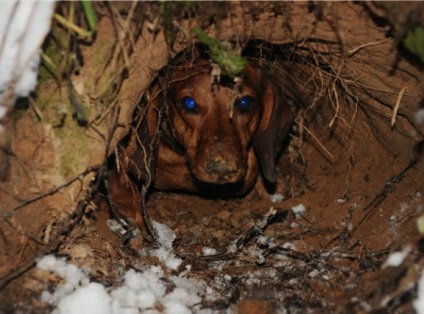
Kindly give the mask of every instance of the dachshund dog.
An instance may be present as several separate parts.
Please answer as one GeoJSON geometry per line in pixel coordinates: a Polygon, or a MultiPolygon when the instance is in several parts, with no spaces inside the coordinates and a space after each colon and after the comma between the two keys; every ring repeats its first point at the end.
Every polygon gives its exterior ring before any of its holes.
{"type": "Polygon", "coordinates": [[[292,121],[292,113],[288,104],[284,101],[282,89],[268,72],[250,62],[243,71],[239,81],[225,77],[217,78],[212,74],[213,68],[209,60],[202,58],[193,60],[180,62],[173,66],[165,83],[158,83],[149,94],[145,113],[136,134],[137,140],[127,147],[125,163],[132,176],[141,181],[151,180],[155,188],[194,191],[210,190],[218,187],[235,195],[244,194],[252,188],[257,179],[260,168],[266,181],[273,184],[276,179],[276,159],[292,121]],[[147,170],[149,177],[145,176],[147,170]]]}

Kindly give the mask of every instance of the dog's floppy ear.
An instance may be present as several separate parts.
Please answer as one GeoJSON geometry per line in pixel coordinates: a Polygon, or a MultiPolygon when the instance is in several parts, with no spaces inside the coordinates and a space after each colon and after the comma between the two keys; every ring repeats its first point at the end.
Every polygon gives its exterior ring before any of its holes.
{"type": "Polygon", "coordinates": [[[267,81],[265,85],[262,102],[263,102],[263,110],[262,117],[255,135],[253,138],[253,146],[256,151],[259,162],[261,166],[262,172],[266,180],[270,183],[274,183],[276,179],[276,158],[281,148],[284,139],[291,125],[293,117],[288,103],[284,101],[282,94],[281,88],[277,86],[269,81],[267,81]]]}

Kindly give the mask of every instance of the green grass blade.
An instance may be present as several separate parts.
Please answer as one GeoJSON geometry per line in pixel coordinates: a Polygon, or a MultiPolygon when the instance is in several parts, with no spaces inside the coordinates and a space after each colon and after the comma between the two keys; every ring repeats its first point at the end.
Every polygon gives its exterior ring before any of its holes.
{"type": "Polygon", "coordinates": [[[91,1],[89,0],[81,0],[82,5],[88,22],[90,30],[93,32],[96,30],[96,17],[94,9],[91,1]]]}

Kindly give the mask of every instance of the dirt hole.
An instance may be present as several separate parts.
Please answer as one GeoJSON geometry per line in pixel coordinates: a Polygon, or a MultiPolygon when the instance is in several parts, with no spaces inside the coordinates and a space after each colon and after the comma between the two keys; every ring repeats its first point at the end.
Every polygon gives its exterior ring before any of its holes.
{"type": "MultiPolygon", "coordinates": [[[[423,213],[423,162],[419,159],[424,129],[417,113],[423,104],[422,63],[400,43],[410,26],[402,12],[421,11],[423,6],[407,4],[401,10],[395,6],[347,2],[330,4],[264,3],[226,3],[228,16],[211,3],[199,5],[140,3],[133,10],[124,4],[98,4],[99,30],[92,46],[78,47],[85,64],[70,78],[87,106],[88,124],[83,126],[70,116],[61,119],[57,105],[48,105],[48,98],[60,103],[60,89],[50,79],[42,82],[26,108],[15,111],[10,120],[10,142],[2,151],[2,159],[10,165],[0,190],[2,216],[0,234],[1,311],[48,312],[55,307],[40,301],[40,293],[60,284],[61,278],[33,267],[35,259],[50,253],[65,257],[71,263],[90,270],[88,278],[111,288],[119,286],[127,269],[141,270],[158,265],[164,268],[168,291],[175,289],[171,276],[184,276],[207,284],[214,292],[213,297],[203,297],[191,310],[209,309],[214,312],[264,313],[283,312],[411,312],[422,267],[422,241],[416,222],[423,213]],[[125,137],[135,125],[134,113],[157,75],[176,55],[197,41],[191,36],[194,25],[202,28],[211,36],[265,65],[280,82],[284,97],[295,115],[286,144],[278,159],[275,187],[266,186],[261,178],[246,195],[221,198],[177,191],[149,190],[146,207],[150,219],[171,229],[175,237],[171,250],[182,263],[175,270],[165,267],[166,262],[151,254],[152,245],[146,240],[148,233],[143,227],[140,234],[125,240],[115,234],[107,224],[111,216],[138,219],[141,197],[138,189],[115,194],[116,209],[112,214],[107,199],[107,189],[100,180],[105,173],[102,166],[108,157],[112,165],[125,137]],[[386,262],[391,253],[404,251],[406,257],[398,267],[388,266],[386,262]],[[122,22],[127,18],[133,24],[127,29],[122,22]],[[218,20],[221,27],[212,27],[218,20]]],[[[53,36],[59,37],[64,29],[58,29],[53,36]]],[[[154,309],[164,311],[158,303],[154,309]]],[[[60,12],[67,12],[65,3],[60,12]]]]}

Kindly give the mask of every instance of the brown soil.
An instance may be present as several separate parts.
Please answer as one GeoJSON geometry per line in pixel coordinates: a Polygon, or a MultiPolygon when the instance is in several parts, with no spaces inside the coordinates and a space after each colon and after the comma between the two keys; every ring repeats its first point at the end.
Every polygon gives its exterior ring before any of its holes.
{"type": "MultiPolygon", "coordinates": [[[[370,3],[225,3],[227,11],[213,3],[195,4],[186,7],[179,3],[167,5],[172,21],[164,19],[156,23],[164,4],[150,3],[139,4],[133,21],[140,29],[131,53],[128,78],[123,81],[116,100],[98,110],[95,96],[103,85],[96,54],[107,41],[116,42],[117,34],[110,10],[98,4],[99,27],[94,45],[83,47],[84,65],[73,80],[85,83],[85,93],[92,103],[89,127],[81,127],[69,116],[64,126],[56,127],[57,107],[45,107],[41,102],[43,95],[57,93],[49,82],[42,83],[29,109],[15,112],[10,120],[10,151],[1,158],[11,163],[7,174],[0,186],[1,211],[0,230],[0,312],[50,312],[50,307],[39,300],[40,292],[57,284],[57,280],[32,267],[34,259],[49,253],[64,255],[77,266],[91,269],[91,278],[108,286],[116,286],[125,269],[159,263],[153,258],[141,258],[138,250],[152,246],[139,235],[125,244],[105,225],[110,213],[102,189],[95,184],[101,173],[96,167],[104,162],[106,148],[113,154],[115,145],[128,131],[136,104],[159,70],[179,51],[188,47],[192,40],[187,34],[197,25],[223,41],[238,39],[242,44],[254,38],[273,45],[272,49],[294,54],[301,63],[287,57],[279,66],[293,88],[287,95],[297,105],[297,116],[289,142],[278,163],[278,183],[273,191],[266,190],[260,178],[252,191],[244,197],[223,199],[179,192],[151,191],[146,204],[150,218],[170,227],[176,235],[174,250],[186,265],[192,265],[190,277],[204,279],[219,292],[221,298],[202,304],[219,312],[231,309],[244,313],[362,312],[410,313],[416,294],[416,285],[423,266],[422,240],[417,228],[417,218],[423,214],[424,162],[417,158],[424,132],[424,124],[416,123],[415,114],[423,103],[422,64],[399,44],[402,38],[396,25],[407,27],[404,17],[413,9],[422,14],[422,4],[402,3],[400,7],[370,3]],[[389,254],[409,245],[413,249],[398,268],[382,266],[389,254]],[[206,246],[224,254],[209,259],[196,258],[206,246]],[[114,125],[118,106],[120,126],[109,140],[108,135],[114,125]],[[307,211],[298,217],[290,209],[302,203],[307,211]],[[394,108],[400,98],[400,103],[395,126],[390,125],[394,108]],[[272,203],[270,193],[283,194],[284,200],[272,203]],[[231,280],[219,285],[215,280],[230,275],[231,280]],[[240,245],[235,252],[228,252],[229,247],[236,242],[240,245]],[[175,36],[172,50],[169,35],[175,36]],[[82,145],[76,138],[87,139],[82,145]]],[[[121,213],[130,218],[139,199],[126,194],[114,199],[121,213]]],[[[125,17],[129,4],[122,3],[119,12],[125,17]]],[[[110,74],[117,69],[106,68],[110,74]]]]}

